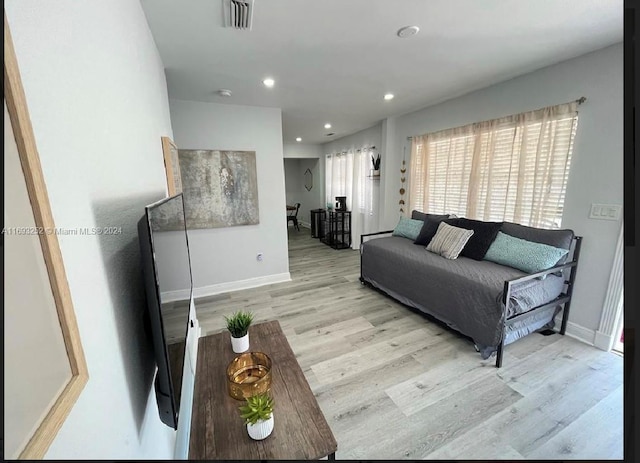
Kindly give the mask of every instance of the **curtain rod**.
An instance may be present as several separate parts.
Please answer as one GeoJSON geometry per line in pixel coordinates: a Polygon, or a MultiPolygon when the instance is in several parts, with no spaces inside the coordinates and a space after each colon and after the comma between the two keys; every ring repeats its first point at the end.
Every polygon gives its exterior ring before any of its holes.
{"type": "MultiPolygon", "coordinates": [[[[574,102],[575,102],[579,105],[583,104],[587,99],[587,98],[583,96],[573,101],[574,102]]],[[[409,136],[408,135],[407,140],[412,140],[413,138],[413,136],[409,136]]]]}

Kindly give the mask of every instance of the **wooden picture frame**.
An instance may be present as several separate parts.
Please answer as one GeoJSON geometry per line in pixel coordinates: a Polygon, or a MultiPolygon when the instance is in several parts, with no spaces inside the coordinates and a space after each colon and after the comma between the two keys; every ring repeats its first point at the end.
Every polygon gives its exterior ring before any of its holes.
{"type": "Polygon", "coordinates": [[[167,180],[168,192],[169,196],[173,196],[181,192],[182,192],[182,185],[178,153],[178,149],[174,142],[168,137],[161,137],[164,161],[167,180]]]}
{"type": "MultiPolygon", "coordinates": [[[[71,410],[88,380],[88,372],[59,244],[55,233],[39,233],[35,243],[39,242],[49,283],[41,277],[38,281],[45,282],[43,291],[50,291],[55,308],[51,308],[51,316],[55,323],[56,316],[59,324],[53,323],[55,331],[59,328],[64,344],[62,357],[65,351],[69,362],[70,378],[55,395],[49,397],[49,406],[38,411],[40,418],[34,425],[34,431],[20,437],[27,442],[18,455],[19,459],[42,459],[71,410]]],[[[5,10],[4,15],[4,96],[23,174],[33,219],[37,230],[55,230],[55,227],[40,162],[12,40],[5,10]]],[[[5,333],[20,333],[29,327],[5,327],[5,333]]],[[[38,339],[43,345],[38,348],[47,349],[48,338],[38,339]]],[[[40,384],[36,381],[29,383],[29,388],[40,388],[40,384]]],[[[11,417],[5,416],[5,426],[11,426],[11,417]]],[[[11,375],[5,364],[5,379],[11,375]]],[[[10,266],[5,268],[5,275],[12,271],[10,266]]],[[[21,377],[13,375],[12,380],[19,381],[21,377]]],[[[6,454],[6,458],[15,458],[6,454]]]]}

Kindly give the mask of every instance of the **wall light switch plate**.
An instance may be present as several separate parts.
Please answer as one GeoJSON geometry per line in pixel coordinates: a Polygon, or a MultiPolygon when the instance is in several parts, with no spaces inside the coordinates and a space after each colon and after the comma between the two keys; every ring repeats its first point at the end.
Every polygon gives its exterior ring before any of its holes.
{"type": "Polygon", "coordinates": [[[620,217],[622,207],[621,205],[599,204],[591,204],[591,208],[589,218],[603,220],[618,220],[620,217]]]}

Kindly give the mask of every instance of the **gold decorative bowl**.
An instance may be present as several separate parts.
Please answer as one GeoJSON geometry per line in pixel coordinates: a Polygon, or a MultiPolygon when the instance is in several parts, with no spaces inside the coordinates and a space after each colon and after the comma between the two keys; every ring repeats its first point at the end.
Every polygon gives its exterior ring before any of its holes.
{"type": "Polygon", "coordinates": [[[271,387],[271,370],[272,362],[267,354],[260,352],[247,352],[237,356],[232,360],[226,369],[229,392],[230,396],[237,400],[242,400],[259,393],[264,393],[269,391],[271,387]]]}

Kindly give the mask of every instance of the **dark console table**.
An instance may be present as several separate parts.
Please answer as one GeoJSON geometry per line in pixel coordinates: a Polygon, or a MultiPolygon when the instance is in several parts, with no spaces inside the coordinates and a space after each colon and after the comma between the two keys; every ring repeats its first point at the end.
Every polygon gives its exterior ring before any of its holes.
{"type": "Polygon", "coordinates": [[[324,235],[321,239],[322,242],[336,249],[345,249],[351,247],[351,211],[329,211],[327,214],[327,218],[324,224],[324,235]]]}

